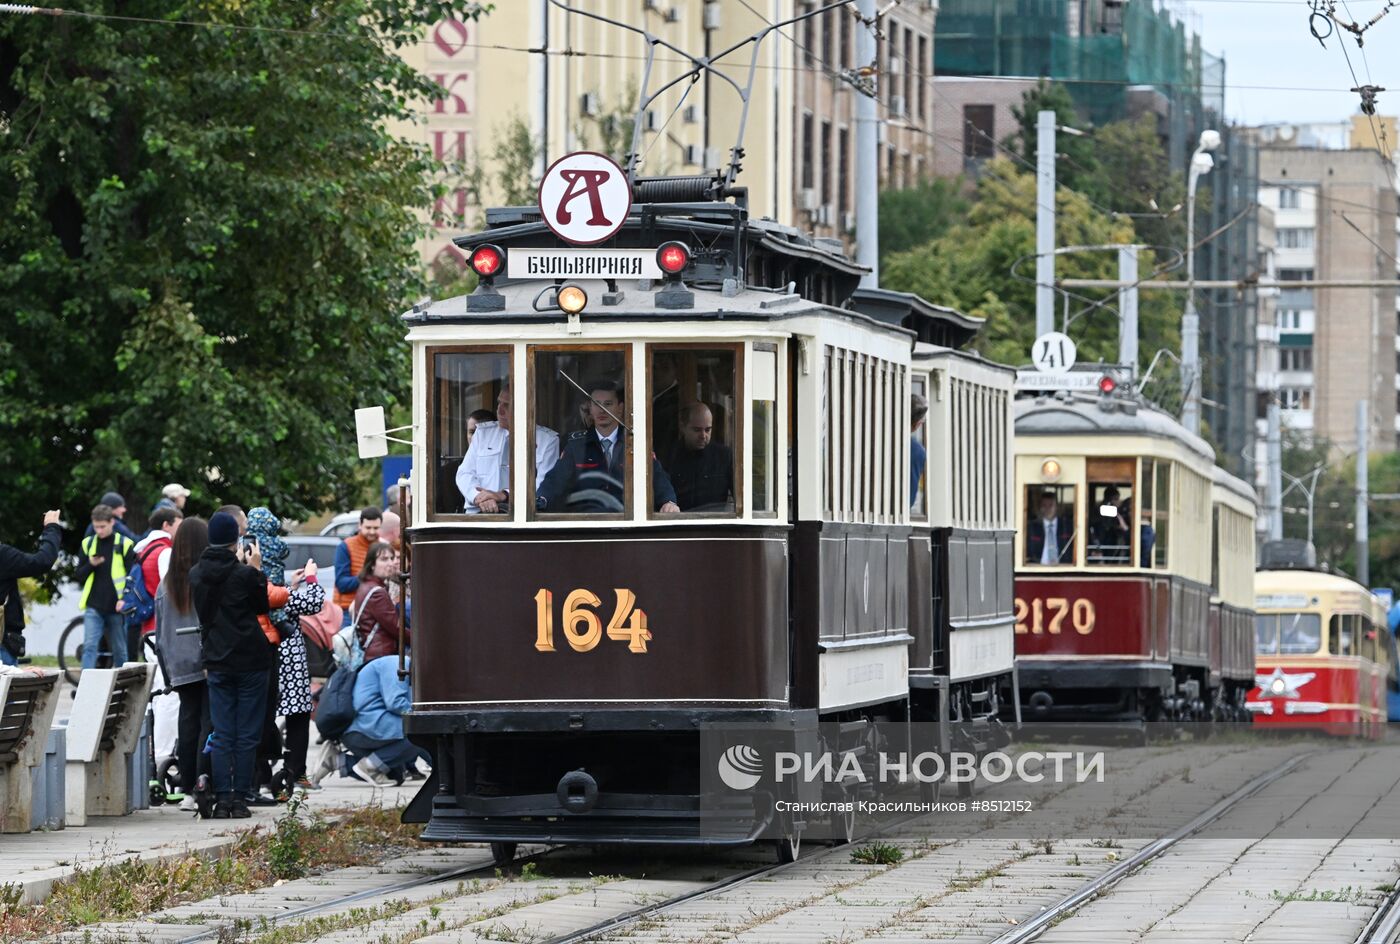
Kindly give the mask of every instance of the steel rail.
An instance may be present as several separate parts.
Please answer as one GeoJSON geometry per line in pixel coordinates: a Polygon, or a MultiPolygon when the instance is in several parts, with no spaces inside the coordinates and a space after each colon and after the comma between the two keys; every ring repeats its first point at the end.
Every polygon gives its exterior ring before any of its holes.
{"type": "MultiPolygon", "coordinates": [[[[427,885],[479,876],[494,877],[498,868],[492,860],[482,865],[459,866],[445,871],[408,880],[387,886],[363,890],[323,902],[311,904],[267,919],[269,927],[275,927],[302,918],[330,911],[371,898],[391,896],[427,885]]],[[[233,924],[220,924],[206,931],[178,940],[175,944],[188,944],[221,939],[221,935],[229,930],[233,924]]],[[[551,850],[545,849],[538,853],[517,860],[511,865],[537,859],[551,850]]]]}
{"type": "Polygon", "coordinates": [[[1400,938],[1400,880],[1354,940],[1354,944],[1392,944],[1400,938]]]}
{"type": "Polygon", "coordinates": [[[1151,843],[1098,877],[1086,883],[1037,915],[994,939],[990,944],[1022,944],[1037,937],[1044,931],[1111,887],[1148,862],[1160,856],[1173,846],[1217,820],[1234,807],[1287,774],[1316,752],[1310,752],[1297,756],[1247,783],[1174,832],[1151,843]]]}

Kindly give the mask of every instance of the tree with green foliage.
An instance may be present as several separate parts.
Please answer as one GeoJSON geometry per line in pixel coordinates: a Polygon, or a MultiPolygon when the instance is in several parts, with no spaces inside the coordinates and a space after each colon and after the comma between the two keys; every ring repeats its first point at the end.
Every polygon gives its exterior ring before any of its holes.
{"type": "MultiPolygon", "coordinates": [[[[0,322],[0,454],[9,473],[0,503],[8,540],[27,545],[40,508],[60,506],[77,526],[101,492],[114,488],[126,495],[138,525],[162,484],[176,479],[194,489],[190,508],[205,511],[223,502],[264,503],[293,518],[350,498],[357,484],[352,411],[361,404],[391,403],[406,392],[409,376],[399,314],[421,291],[415,242],[424,230],[414,211],[433,203],[431,155],[390,131],[443,92],[395,54],[443,17],[474,18],[481,10],[467,0],[418,0],[397,4],[334,0],[308,5],[259,0],[207,3],[173,2],[122,4],[124,19],[18,16],[0,18],[0,108],[7,139],[0,157],[0,322]]],[[[118,8],[91,0],[79,5],[101,15],[118,8]]]]}
{"type": "Polygon", "coordinates": [[[882,190],[879,195],[879,245],[882,264],[894,253],[911,250],[937,239],[966,214],[970,203],[960,190],[963,182],[932,177],[907,188],[882,190]]]}
{"type": "MultiPolygon", "coordinates": [[[[987,164],[977,185],[976,198],[965,217],[938,238],[919,248],[893,254],[880,270],[884,287],[911,292],[988,320],[973,345],[993,360],[1011,364],[1027,364],[1035,332],[1034,279],[1036,184],[1034,176],[1004,158],[987,164]]],[[[1117,362],[1119,330],[1116,301],[1112,292],[1086,290],[1070,301],[1071,333],[1079,348],[1080,362],[1117,362]]],[[[1135,234],[1129,220],[1111,218],[1094,208],[1084,196],[1062,189],[1057,193],[1057,246],[1133,243],[1135,234]]],[[[1179,349],[1178,312],[1168,297],[1143,293],[1139,307],[1140,334],[1144,365],[1159,348],[1179,349]]],[[[1117,261],[1115,252],[1083,252],[1057,256],[1058,277],[1116,278],[1117,261]]],[[[1165,386],[1153,392],[1159,402],[1169,400],[1174,382],[1162,371],[1165,386]]],[[[1154,261],[1149,252],[1142,260],[1143,271],[1149,271],[1154,261]]],[[[1056,312],[1056,327],[1063,326],[1063,309],[1056,312]]]]}
{"type": "MultiPolygon", "coordinates": [[[[1072,98],[1065,86],[1041,78],[1035,87],[1024,92],[1021,107],[1012,106],[1012,113],[1017,123],[1017,131],[1004,142],[1003,146],[1015,151],[1031,166],[1035,165],[1037,154],[1037,127],[1039,111],[1046,110],[1056,112],[1056,124],[1087,132],[1089,126],[1078,114],[1072,98]]],[[[1056,136],[1056,151],[1060,157],[1056,166],[1057,184],[1082,193],[1089,193],[1095,179],[1100,174],[1093,138],[1061,132],[1056,136]]]]}

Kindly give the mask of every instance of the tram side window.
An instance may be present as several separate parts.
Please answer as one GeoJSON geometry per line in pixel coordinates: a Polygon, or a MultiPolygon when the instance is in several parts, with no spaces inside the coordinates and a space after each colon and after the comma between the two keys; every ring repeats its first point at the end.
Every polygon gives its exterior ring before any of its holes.
{"type": "MultiPolygon", "coordinates": [[[[723,516],[736,514],[737,426],[736,349],[715,349],[654,347],[650,349],[651,450],[656,456],[674,494],[675,503],[681,512],[723,516]]],[[[653,478],[653,493],[660,484],[653,478]]]]}
{"type": "Polygon", "coordinates": [[[1329,629],[1328,650],[1331,655],[1348,656],[1355,654],[1356,648],[1356,633],[1358,617],[1354,614],[1334,614],[1329,621],[1329,629]]]}
{"type": "MultiPolygon", "coordinates": [[[[624,517],[631,505],[629,469],[634,447],[626,380],[629,374],[628,349],[620,346],[608,348],[533,350],[534,428],[536,465],[542,465],[537,443],[553,434],[560,438],[559,460],[543,475],[535,494],[536,513],[624,517]]],[[[663,512],[675,510],[666,474],[660,471],[657,486],[663,512]]],[[[641,455],[650,454],[644,444],[641,455]]]]}
{"type": "Polygon", "coordinates": [[[780,466],[777,449],[777,359],[776,346],[762,348],[755,344],[751,369],[753,458],[750,502],[754,515],[760,517],[776,516],[780,466]]]}
{"type": "Polygon", "coordinates": [[[1167,551],[1169,512],[1171,505],[1171,463],[1143,458],[1139,493],[1141,506],[1138,527],[1139,553],[1139,566],[1163,569],[1168,565],[1167,551]]]}
{"type": "Polygon", "coordinates": [[[1025,563],[1032,565],[1075,565],[1075,487],[1067,485],[1053,486],[1039,485],[1027,487],[1025,499],[1026,515],[1024,530],[1025,563]]]}
{"type": "Polygon", "coordinates": [[[432,355],[433,386],[430,394],[433,514],[497,514],[505,512],[505,494],[511,491],[508,440],[512,391],[509,372],[510,353],[505,349],[475,352],[439,352],[432,355]]]}
{"type": "Polygon", "coordinates": [[[929,406],[927,396],[927,380],[925,376],[915,375],[912,380],[912,388],[910,421],[912,426],[911,439],[910,490],[911,516],[919,520],[926,520],[928,516],[928,480],[927,446],[928,442],[927,417],[929,406]]]}

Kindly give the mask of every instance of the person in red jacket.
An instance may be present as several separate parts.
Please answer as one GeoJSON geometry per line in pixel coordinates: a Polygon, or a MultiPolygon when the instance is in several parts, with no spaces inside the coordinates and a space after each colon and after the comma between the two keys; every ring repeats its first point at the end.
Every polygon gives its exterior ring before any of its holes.
{"type": "MultiPolygon", "coordinates": [[[[397,607],[391,596],[389,582],[399,571],[399,556],[387,542],[377,542],[367,551],[364,564],[358,576],[360,583],[352,610],[355,632],[365,652],[365,662],[384,656],[397,654],[401,632],[397,607]]],[[[404,644],[408,645],[410,636],[404,631],[404,644]]]]}
{"type": "MultiPolygon", "coordinates": [[[[145,586],[153,601],[168,569],[171,557],[171,550],[174,536],[183,519],[183,513],[174,507],[161,507],[152,513],[148,520],[150,531],[133,549],[134,556],[139,565],[145,586]]],[[[141,625],[142,636],[155,631],[155,613],[141,625]]],[[[129,651],[140,651],[138,647],[129,651]]]]}

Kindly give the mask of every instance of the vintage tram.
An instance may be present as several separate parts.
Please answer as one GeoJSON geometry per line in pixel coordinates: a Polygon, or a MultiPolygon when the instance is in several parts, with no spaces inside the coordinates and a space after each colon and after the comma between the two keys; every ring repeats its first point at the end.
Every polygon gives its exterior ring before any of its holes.
{"type": "Polygon", "coordinates": [[[1029,720],[1103,721],[1136,725],[1156,721],[1247,720],[1242,697],[1254,676],[1249,632],[1252,597],[1254,504],[1250,488],[1215,466],[1212,447],[1164,413],[1118,385],[1110,372],[1092,394],[1064,390],[1016,400],[1017,566],[1015,581],[1016,659],[1023,715],[1029,720]]]}
{"type": "Polygon", "coordinates": [[[1369,738],[1381,738],[1387,718],[1388,691],[1397,683],[1393,641],[1388,631],[1386,607],[1371,591],[1347,577],[1314,569],[1295,541],[1266,546],[1265,568],[1256,573],[1255,628],[1256,687],[1249,693],[1248,707],[1259,727],[1317,730],[1336,735],[1369,738]]]}
{"type": "MultiPolygon", "coordinates": [[[[509,860],[518,842],[721,844],[701,829],[699,731],[709,724],[763,724],[815,739],[818,723],[831,721],[858,746],[875,722],[934,721],[942,744],[988,745],[1006,737],[995,714],[1012,693],[1010,482],[1010,373],[956,349],[972,338],[980,322],[910,295],[857,287],[862,273],[834,241],[813,241],[788,227],[749,218],[742,190],[708,177],[629,182],[631,205],[613,235],[585,250],[558,235],[539,207],[490,209],[485,231],[456,240],[482,281],[471,295],[418,305],[404,315],[413,362],[411,556],[413,706],[404,728],[434,756],[433,776],[404,813],[432,840],[490,842],[498,861],[509,860]],[[916,431],[911,410],[915,392],[929,400],[931,421],[916,431]],[[918,481],[910,465],[915,435],[930,457],[918,481]]],[[[796,816],[778,822],[780,856],[793,856],[805,824],[796,816]]],[[[722,842],[753,842],[758,827],[722,842]]]]}

